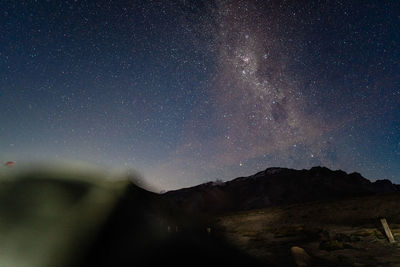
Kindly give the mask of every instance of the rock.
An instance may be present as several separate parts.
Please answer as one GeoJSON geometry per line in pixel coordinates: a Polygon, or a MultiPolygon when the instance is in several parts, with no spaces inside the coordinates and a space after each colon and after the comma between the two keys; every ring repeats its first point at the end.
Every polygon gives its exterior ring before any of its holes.
{"type": "Polygon", "coordinates": [[[296,265],[300,267],[310,266],[311,262],[311,258],[306,251],[302,248],[297,246],[293,246],[290,250],[296,265]]]}

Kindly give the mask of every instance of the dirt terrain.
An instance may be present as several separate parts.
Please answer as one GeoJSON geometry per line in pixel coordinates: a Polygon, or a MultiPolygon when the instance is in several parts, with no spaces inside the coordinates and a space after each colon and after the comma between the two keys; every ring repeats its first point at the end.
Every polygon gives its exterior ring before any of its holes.
{"type": "Polygon", "coordinates": [[[389,194],[355,198],[337,201],[325,201],[269,208],[229,214],[218,217],[217,222],[227,239],[240,250],[270,265],[289,266],[295,264],[290,251],[291,247],[298,246],[304,249],[311,257],[310,266],[400,266],[400,194],[389,194]],[[396,241],[395,243],[389,243],[379,219],[386,218],[396,241]]]}

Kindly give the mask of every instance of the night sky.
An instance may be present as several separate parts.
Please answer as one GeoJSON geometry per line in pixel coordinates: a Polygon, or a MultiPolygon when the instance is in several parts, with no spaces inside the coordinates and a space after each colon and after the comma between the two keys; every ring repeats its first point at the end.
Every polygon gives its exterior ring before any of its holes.
{"type": "Polygon", "coordinates": [[[0,161],[17,161],[13,169],[30,162],[44,163],[81,161],[111,169],[136,169],[156,190],[180,188],[218,179],[227,180],[243,175],[249,175],[272,166],[301,169],[319,165],[351,172],[355,171],[372,180],[386,178],[400,184],[400,0],[352,1],[297,1],[293,0],[251,1],[226,0],[92,1],[77,0],[65,1],[47,0],[27,1],[1,0],[0,9],[0,161]]]}

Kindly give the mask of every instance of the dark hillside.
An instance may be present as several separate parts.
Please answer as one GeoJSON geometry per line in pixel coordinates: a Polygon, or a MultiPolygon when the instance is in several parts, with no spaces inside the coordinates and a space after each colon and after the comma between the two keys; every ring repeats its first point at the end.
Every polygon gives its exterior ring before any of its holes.
{"type": "Polygon", "coordinates": [[[246,177],[240,177],[233,180],[222,183],[215,183],[211,182],[188,188],[167,192],[164,197],[174,201],[181,207],[187,210],[192,210],[210,213],[258,209],[276,205],[310,202],[311,201],[341,199],[351,197],[372,195],[382,193],[390,193],[399,191],[398,186],[393,184],[388,180],[380,180],[372,182],[362,176],[358,173],[352,173],[348,174],[340,170],[333,171],[324,167],[314,167],[309,170],[298,170],[282,168],[269,168],[254,175],[246,177]]]}

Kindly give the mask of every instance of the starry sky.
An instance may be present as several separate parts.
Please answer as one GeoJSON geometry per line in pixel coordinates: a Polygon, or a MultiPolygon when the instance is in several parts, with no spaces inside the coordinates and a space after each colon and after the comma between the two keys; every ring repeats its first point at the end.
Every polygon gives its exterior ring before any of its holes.
{"type": "Polygon", "coordinates": [[[119,1],[59,0],[18,1],[2,0],[0,8],[0,161],[18,161],[14,168],[28,162],[80,161],[108,168],[136,169],[156,190],[167,190],[190,186],[217,179],[226,180],[256,172],[272,166],[301,169],[319,165],[351,172],[355,171],[372,180],[387,178],[400,184],[400,2],[396,0],[355,1],[235,0],[151,0],[119,1]]]}

